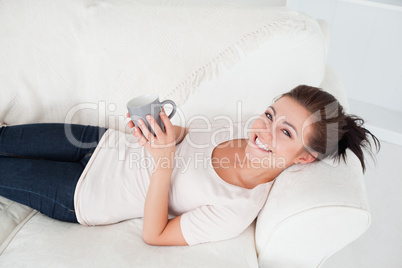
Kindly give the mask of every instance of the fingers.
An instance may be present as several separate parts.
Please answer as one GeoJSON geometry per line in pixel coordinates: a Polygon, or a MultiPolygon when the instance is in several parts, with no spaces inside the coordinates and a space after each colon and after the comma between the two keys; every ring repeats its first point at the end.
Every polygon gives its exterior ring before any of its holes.
{"type": "MultiPolygon", "coordinates": [[[[130,120],[128,123],[128,127],[133,128],[134,127],[134,123],[130,120]]],[[[131,117],[129,113],[127,113],[127,118],[130,118],[131,120],[131,117]]]]}
{"type": "Polygon", "coordinates": [[[174,135],[173,125],[169,118],[164,111],[163,107],[162,109],[163,110],[160,114],[160,116],[165,127],[166,133],[168,135],[174,135]]]}
{"type": "MultiPolygon", "coordinates": [[[[154,133],[155,133],[156,137],[150,131],[146,126],[145,122],[140,118],[137,122],[140,127],[135,127],[132,121],[128,122],[129,127],[134,128],[133,134],[137,138],[140,145],[146,145],[148,141],[153,141],[155,138],[161,137],[164,135],[171,137],[174,137],[174,133],[173,126],[170,120],[162,107],[162,112],[160,113],[160,117],[164,125],[166,130],[166,134],[163,132],[153,116],[149,115],[146,118],[154,133]]],[[[127,113],[128,118],[129,117],[129,113],[127,113]]]]}
{"type": "MultiPolygon", "coordinates": [[[[153,136],[148,130],[142,120],[140,125],[141,129],[141,131],[139,127],[136,127],[132,121],[131,119],[128,123],[128,125],[130,128],[134,128],[133,131],[133,135],[138,139],[138,143],[141,145],[146,145],[148,140],[144,135],[146,134],[146,132],[147,130],[150,136],[153,136]],[[145,128],[146,130],[143,129],[145,128]]],[[[131,118],[130,114],[128,112],[126,117],[131,118]]],[[[138,122],[139,123],[140,123],[140,119],[138,122]]]]}
{"type": "Polygon", "coordinates": [[[140,128],[136,127],[134,127],[133,135],[138,139],[138,142],[141,146],[147,144],[147,140],[142,134],[140,130],[140,128]]]}
{"type": "Polygon", "coordinates": [[[156,135],[156,137],[161,137],[159,136],[163,135],[163,133],[160,127],[157,123],[153,116],[151,115],[147,115],[146,117],[152,129],[156,135]]]}
{"type": "Polygon", "coordinates": [[[142,119],[140,119],[136,122],[138,123],[143,135],[147,140],[147,141],[151,141],[155,139],[154,135],[149,131],[145,123],[142,119]]]}

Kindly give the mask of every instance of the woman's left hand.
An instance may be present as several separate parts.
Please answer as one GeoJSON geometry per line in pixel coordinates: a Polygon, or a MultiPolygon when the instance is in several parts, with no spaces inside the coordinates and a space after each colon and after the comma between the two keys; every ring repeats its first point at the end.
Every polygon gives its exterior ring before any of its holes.
{"type": "Polygon", "coordinates": [[[134,127],[133,135],[139,140],[139,144],[146,147],[149,151],[153,157],[155,162],[155,169],[160,168],[168,168],[172,169],[173,165],[175,150],[175,135],[172,123],[163,110],[160,114],[160,117],[165,127],[165,134],[160,127],[156,122],[152,115],[147,115],[147,119],[149,124],[156,135],[156,137],[148,130],[144,122],[140,119],[138,121],[141,131],[140,131],[138,127],[134,127]]]}

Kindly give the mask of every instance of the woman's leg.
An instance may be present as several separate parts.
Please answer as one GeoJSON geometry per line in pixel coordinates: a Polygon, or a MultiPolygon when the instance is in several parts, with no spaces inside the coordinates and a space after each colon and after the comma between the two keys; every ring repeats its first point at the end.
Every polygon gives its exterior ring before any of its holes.
{"type": "Polygon", "coordinates": [[[70,222],[77,222],[76,216],[74,210],[74,193],[77,182],[84,168],[80,163],[68,162],[63,162],[47,160],[9,157],[0,157],[0,195],[16,202],[21,203],[35,209],[48,216],[58,220],[70,222]]]}
{"type": "Polygon", "coordinates": [[[78,162],[89,153],[93,151],[104,133],[107,129],[102,127],[74,124],[52,123],[40,123],[36,124],[29,124],[8,126],[0,128],[0,157],[11,157],[52,160],[59,161],[78,162]]]}

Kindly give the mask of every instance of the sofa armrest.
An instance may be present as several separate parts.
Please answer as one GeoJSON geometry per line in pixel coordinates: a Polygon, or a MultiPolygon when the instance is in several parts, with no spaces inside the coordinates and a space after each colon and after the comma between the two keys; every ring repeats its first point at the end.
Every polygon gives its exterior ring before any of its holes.
{"type": "Polygon", "coordinates": [[[354,240],[367,230],[370,224],[370,214],[368,210],[368,204],[361,166],[359,160],[349,149],[347,155],[347,165],[342,160],[338,163],[327,161],[318,162],[303,167],[294,166],[277,177],[267,201],[257,219],[256,226],[256,244],[260,267],[317,267],[323,263],[325,259],[354,240]]]}
{"type": "Polygon", "coordinates": [[[317,208],[312,208],[294,215],[280,223],[275,229],[265,250],[266,252],[259,255],[259,266],[262,267],[320,267],[325,261],[330,256],[360,236],[368,227],[370,223],[370,214],[367,210],[352,207],[342,206],[325,206],[317,208]]]}

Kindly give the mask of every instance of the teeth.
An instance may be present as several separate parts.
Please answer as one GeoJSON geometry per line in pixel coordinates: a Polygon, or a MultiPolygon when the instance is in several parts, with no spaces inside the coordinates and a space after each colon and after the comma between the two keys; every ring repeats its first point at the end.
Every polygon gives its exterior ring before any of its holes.
{"type": "Polygon", "coordinates": [[[258,136],[255,141],[256,145],[260,148],[268,152],[271,152],[271,150],[269,150],[267,146],[263,144],[262,143],[258,138],[258,136]]]}

